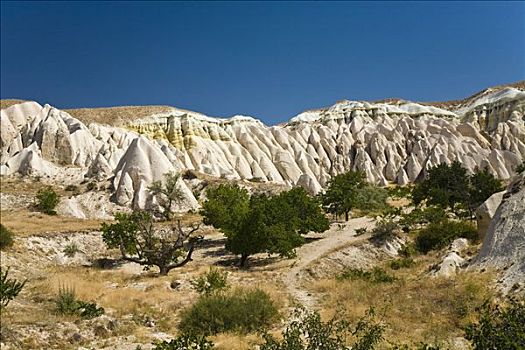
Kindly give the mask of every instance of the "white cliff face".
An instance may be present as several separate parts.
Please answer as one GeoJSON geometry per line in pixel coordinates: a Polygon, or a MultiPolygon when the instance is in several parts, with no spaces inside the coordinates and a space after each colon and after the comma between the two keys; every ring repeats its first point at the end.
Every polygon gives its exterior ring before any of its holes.
{"type": "MultiPolygon", "coordinates": [[[[470,170],[486,167],[501,179],[510,178],[514,169],[525,157],[525,92],[512,88],[486,92],[450,110],[433,106],[401,101],[386,103],[342,101],[329,108],[301,113],[287,124],[269,127],[250,117],[238,116],[228,119],[220,119],[177,109],[136,120],[122,128],[93,123],[87,126],[63,111],[31,101],[15,105],[1,111],[0,156],[1,174],[37,174],[59,179],[65,173],[73,174],[64,182],[74,182],[83,177],[98,181],[111,180],[114,192],[113,198],[117,203],[142,208],[151,202],[146,190],[151,181],[162,179],[164,173],[170,171],[194,170],[212,176],[235,180],[253,180],[278,183],[288,186],[301,185],[313,194],[319,192],[331,176],[350,170],[363,170],[371,182],[383,185],[393,182],[404,185],[424,176],[426,169],[443,162],[449,163],[457,160],[470,170]]],[[[189,206],[194,207],[197,203],[188,189],[189,206]]]]}
{"type": "Polygon", "coordinates": [[[475,260],[474,266],[486,267],[496,267],[501,273],[501,278],[500,280],[503,291],[525,292],[525,181],[525,174],[521,174],[515,178],[509,186],[491,221],[484,239],[481,250],[475,260]]]}

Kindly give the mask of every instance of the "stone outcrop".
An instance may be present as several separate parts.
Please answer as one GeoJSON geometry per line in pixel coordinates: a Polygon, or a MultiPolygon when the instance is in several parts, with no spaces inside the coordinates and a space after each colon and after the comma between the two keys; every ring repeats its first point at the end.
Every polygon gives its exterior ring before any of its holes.
{"type": "Polygon", "coordinates": [[[525,174],[516,177],[508,187],[501,203],[497,209],[486,233],[481,250],[475,260],[474,266],[489,267],[496,267],[501,273],[502,290],[507,291],[518,289],[525,290],[525,174]]]}
{"type": "MultiPolygon", "coordinates": [[[[14,105],[1,111],[0,156],[0,174],[5,175],[17,174],[45,176],[64,184],[92,181],[108,181],[112,183],[113,198],[117,203],[141,208],[155,202],[147,193],[147,186],[153,181],[161,179],[164,172],[190,170],[213,177],[244,181],[270,182],[286,186],[302,186],[312,193],[318,193],[331,177],[351,169],[363,171],[371,182],[381,185],[396,183],[403,185],[420,179],[429,167],[445,162],[460,161],[467,169],[486,168],[500,179],[509,179],[514,173],[515,167],[525,159],[525,91],[508,87],[494,90],[487,89],[483,94],[453,106],[435,106],[404,101],[382,102],[341,101],[329,108],[301,113],[286,124],[268,127],[252,117],[236,116],[229,119],[212,118],[198,113],[174,109],[132,121],[122,127],[92,123],[87,126],[67,113],[47,105],[42,106],[35,102],[26,102],[14,105]]],[[[187,207],[193,207],[197,204],[190,191],[181,183],[189,197],[187,207]]]]}
{"type": "Polygon", "coordinates": [[[478,234],[481,240],[483,240],[490,224],[490,223],[502,201],[505,191],[502,191],[494,194],[485,201],[481,206],[476,209],[476,213],[477,226],[478,234]]]}

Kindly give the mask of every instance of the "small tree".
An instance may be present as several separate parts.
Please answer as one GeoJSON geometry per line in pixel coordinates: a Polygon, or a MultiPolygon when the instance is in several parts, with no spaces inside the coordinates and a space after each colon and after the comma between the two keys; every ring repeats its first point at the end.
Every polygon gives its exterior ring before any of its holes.
{"type": "Polygon", "coordinates": [[[200,276],[196,279],[190,282],[195,290],[201,294],[206,295],[211,295],[212,293],[224,290],[228,288],[227,280],[228,272],[222,272],[219,270],[214,268],[210,268],[208,272],[200,276]]]}
{"type": "Polygon", "coordinates": [[[466,328],[466,339],[471,340],[474,350],[497,349],[525,349],[525,302],[511,299],[506,306],[500,305],[494,305],[487,301],[479,309],[479,321],[469,324],[466,328]]]}
{"type": "Polygon", "coordinates": [[[36,199],[36,203],[35,205],[38,210],[46,214],[51,215],[56,215],[55,209],[60,201],[59,195],[55,192],[51,186],[41,189],[37,192],[36,199]]]}
{"type": "Polygon", "coordinates": [[[0,224],[0,250],[11,247],[13,243],[13,235],[12,231],[11,231],[2,224],[0,224]]]}
{"type": "Polygon", "coordinates": [[[167,275],[170,270],[183,266],[187,263],[192,260],[192,256],[195,246],[198,241],[202,240],[202,236],[194,236],[193,234],[199,229],[199,225],[193,226],[187,232],[182,228],[180,220],[170,228],[165,228],[155,229],[152,217],[149,213],[141,211],[137,211],[130,214],[126,214],[120,213],[115,215],[117,222],[112,224],[103,223],[101,229],[103,233],[103,239],[109,248],[119,248],[123,259],[143,265],[147,267],[152,266],[157,266],[160,270],[160,275],[167,275]]]}
{"type": "Polygon", "coordinates": [[[486,168],[480,171],[476,169],[475,173],[470,177],[469,196],[469,207],[471,213],[485,201],[494,193],[499,192],[503,190],[502,182],[494,177],[486,168]]]}
{"type": "Polygon", "coordinates": [[[15,279],[8,278],[9,268],[7,268],[4,273],[0,265],[0,313],[8,305],[10,301],[17,297],[23,288],[27,281],[27,280],[21,282],[15,279]]]}
{"type": "Polygon", "coordinates": [[[309,196],[303,188],[297,188],[283,192],[277,196],[255,195],[250,197],[247,191],[235,185],[221,185],[214,188],[209,189],[207,193],[207,200],[204,204],[201,212],[204,217],[204,223],[209,224],[223,231],[227,239],[226,248],[233,253],[241,255],[241,266],[245,266],[248,257],[253,254],[265,252],[269,254],[275,253],[284,256],[291,256],[295,248],[304,242],[301,235],[310,231],[322,232],[329,228],[329,223],[316,200],[309,196]]]}
{"type": "Polygon", "coordinates": [[[159,205],[160,205],[162,209],[161,214],[166,220],[172,220],[172,208],[173,204],[177,204],[182,202],[186,198],[181,188],[179,187],[178,182],[180,178],[180,174],[171,172],[164,175],[165,178],[164,183],[161,181],[156,181],[152,182],[148,188],[151,194],[155,196],[159,205]]]}
{"type": "Polygon", "coordinates": [[[321,195],[322,204],[326,212],[331,213],[337,216],[344,214],[345,216],[345,220],[348,221],[350,212],[359,202],[360,198],[358,197],[359,191],[367,185],[365,173],[357,171],[349,171],[349,172],[332,177],[328,182],[328,186],[324,194],[321,195]]]}
{"type": "Polygon", "coordinates": [[[260,346],[261,350],[346,350],[350,349],[363,350],[372,350],[383,338],[384,326],[375,319],[375,313],[373,309],[369,309],[364,317],[360,319],[355,328],[348,322],[335,317],[326,322],[323,322],[318,312],[313,312],[309,313],[301,309],[295,311],[295,317],[296,321],[292,321],[282,333],[282,340],[280,341],[268,334],[264,334],[265,343],[260,346]],[[355,340],[353,346],[348,346],[351,337],[355,340]]]}

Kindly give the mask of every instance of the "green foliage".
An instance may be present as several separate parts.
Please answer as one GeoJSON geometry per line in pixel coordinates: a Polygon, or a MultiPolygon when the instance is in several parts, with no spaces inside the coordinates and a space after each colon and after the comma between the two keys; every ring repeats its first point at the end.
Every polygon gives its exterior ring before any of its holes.
{"type": "Polygon", "coordinates": [[[493,194],[503,189],[501,182],[489,173],[488,169],[479,170],[477,168],[472,176],[468,176],[467,171],[459,162],[455,161],[450,166],[444,163],[438,165],[429,169],[426,178],[420,183],[415,186],[412,196],[415,204],[418,205],[425,201],[427,205],[435,205],[445,209],[449,208],[457,215],[461,215],[462,210],[467,210],[469,215],[472,216],[472,211],[480,205],[493,194]]]}
{"type": "Polygon", "coordinates": [[[354,201],[354,208],[362,210],[366,212],[377,211],[384,211],[390,209],[390,206],[386,203],[389,196],[388,191],[385,189],[371,184],[367,184],[363,187],[357,189],[354,201]]]}
{"type": "Polygon", "coordinates": [[[345,320],[338,318],[337,315],[327,322],[323,322],[318,312],[314,312],[308,313],[303,310],[296,310],[293,318],[297,320],[291,322],[282,333],[282,340],[280,341],[268,334],[264,334],[265,343],[261,345],[260,350],[346,350],[350,349],[365,350],[372,350],[383,338],[384,326],[375,319],[375,313],[373,309],[369,309],[364,317],[353,327],[345,320]],[[355,341],[351,347],[347,345],[351,336],[355,341]]]}
{"type": "Polygon", "coordinates": [[[447,214],[445,210],[438,206],[428,206],[424,208],[415,208],[409,213],[401,215],[401,219],[399,221],[399,225],[402,227],[403,231],[408,232],[420,227],[429,223],[435,223],[443,220],[447,218],[447,214]]]}
{"type": "Polygon", "coordinates": [[[471,209],[474,209],[478,207],[494,193],[499,192],[503,190],[502,182],[489,173],[487,169],[481,171],[477,171],[470,177],[469,198],[469,204],[471,209]]]}
{"type": "Polygon", "coordinates": [[[521,174],[521,173],[525,172],[525,159],[522,163],[517,166],[515,170],[517,174],[521,174]]]}
{"type": "Polygon", "coordinates": [[[2,224],[0,224],[0,250],[3,250],[12,246],[13,244],[13,239],[14,233],[13,235],[12,231],[7,228],[2,224]]]}
{"type": "Polygon", "coordinates": [[[54,191],[52,187],[49,186],[39,190],[36,195],[36,208],[40,211],[46,214],[51,215],[56,215],[55,209],[58,204],[60,200],[58,194],[54,191]]]}
{"type": "Polygon", "coordinates": [[[398,253],[401,257],[405,258],[409,258],[414,256],[417,252],[415,245],[412,243],[406,243],[398,250],[398,253]]]}
{"type": "Polygon", "coordinates": [[[0,311],[8,305],[10,301],[17,297],[25,285],[27,281],[19,281],[15,279],[8,278],[9,268],[6,269],[3,273],[2,268],[0,265],[0,311]]]}
{"type": "Polygon", "coordinates": [[[391,220],[380,220],[372,230],[372,239],[379,242],[383,243],[396,237],[396,233],[399,229],[399,225],[395,222],[391,220]]]}
{"type": "Polygon", "coordinates": [[[479,309],[479,321],[469,324],[466,328],[466,339],[470,340],[475,350],[496,349],[525,349],[525,302],[514,299],[510,299],[507,306],[495,305],[487,301],[479,309]]]}
{"type": "Polygon", "coordinates": [[[398,199],[405,198],[410,199],[411,197],[412,191],[412,187],[410,186],[393,186],[395,187],[390,187],[386,189],[388,193],[389,197],[398,199]]]}
{"type": "Polygon", "coordinates": [[[102,315],[105,311],[103,307],[99,307],[93,302],[87,302],[77,299],[75,291],[73,288],[68,288],[64,286],[60,286],[58,294],[55,300],[55,309],[58,314],[64,315],[75,316],[79,316],[84,319],[91,319],[102,315]]]}
{"type": "Polygon", "coordinates": [[[477,229],[470,223],[458,221],[446,220],[431,223],[419,232],[416,238],[415,243],[417,250],[425,254],[432,250],[441,249],[447,246],[454,240],[458,238],[466,238],[474,241],[478,239],[477,229]]]}
{"type": "Polygon", "coordinates": [[[161,206],[162,210],[160,214],[164,217],[165,220],[172,220],[172,208],[173,204],[181,203],[186,198],[180,186],[178,186],[178,182],[180,178],[180,174],[171,172],[164,174],[164,182],[160,181],[156,181],[152,182],[148,188],[151,194],[155,196],[158,204],[161,206]]]}
{"type": "Polygon", "coordinates": [[[415,186],[412,195],[415,204],[417,205],[426,200],[427,205],[437,205],[443,208],[449,208],[454,211],[459,204],[468,202],[469,179],[466,169],[462,167],[461,163],[455,161],[449,166],[445,162],[429,169],[426,178],[420,183],[415,186]]]}
{"type": "Polygon", "coordinates": [[[394,270],[398,270],[402,268],[407,268],[412,267],[415,263],[413,259],[411,258],[397,258],[399,259],[392,260],[390,263],[390,267],[394,270]]]}
{"type": "Polygon", "coordinates": [[[366,177],[363,172],[353,171],[349,171],[349,172],[332,177],[328,182],[326,192],[320,196],[323,207],[327,213],[331,213],[337,216],[344,214],[346,220],[348,220],[350,211],[359,205],[363,205],[363,196],[359,197],[358,194],[363,194],[360,190],[367,186],[366,177]]]}
{"type": "Polygon", "coordinates": [[[246,290],[235,290],[228,294],[218,293],[200,297],[195,304],[188,309],[183,311],[179,328],[185,333],[204,335],[209,335],[229,331],[236,331],[244,333],[261,330],[271,325],[278,317],[278,310],[268,294],[261,290],[257,289],[250,289],[246,290]]]}
{"type": "Polygon", "coordinates": [[[227,272],[222,272],[219,270],[214,268],[210,268],[208,272],[200,276],[196,279],[191,282],[191,283],[195,290],[201,294],[209,295],[215,292],[224,290],[228,288],[227,279],[227,272]]]}
{"type": "Polygon", "coordinates": [[[115,216],[116,222],[111,224],[103,223],[101,226],[103,240],[109,248],[119,248],[123,259],[143,265],[147,268],[151,266],[158,266],[161,275],[167,275],[170,270],[184,265],[190,261],[195,245],[203,238],[191,235],[200,228],[197,224],[185,233],[179,220],[176,226],[172,226],[171,229],[165,228],[155,229],[152,216],[148,213],[143,211],[135,211],[130,214],[124,213],[117,213],[115,216]]]}
{"type": "Polygon", "coordinates": [[[241,266],[244,266],[248,256],[257,253],[279,254],[283,256],[292,256],[296,247],[302,244],[304,240],[301,235],[310,231],[323,232],[329,228],[329,223],[316,200],[308,195],[304,189],[298,188],[283,192],[276,196],[256,195],[249,196],[246,190],[234,185],[222,185],[207,190],[207,199],[201,212],[204,217],[204,223],[211,225],[221,230],[227,238],[226,249],[235,254],[241,254],[241,266]]]}
{"type": "Polygon", "coordinates": [[[397,280],[394,276],[390,275],[383,269],[378,267],[374,267],[371,271],[366,271],[359,269],[349,268],[345,268],[342,273],[337,276],[337,279],[341,281],[346,280],[363,280],[368,281],[372,283],[389,283],[393,282],[397,280]]]}
{"type": "Polygon", "coordinates": [[[63,252],[67,257],[71,258],[73,257],[80,251],[76,243],[74,242],[72,242],[66,246],[63,251],[63,252]]]}
{"type": "Polygon", "coordinates": [[[79,302],[77,300],[75,291],[73,288],[69,288],[64,286],[60,286],[58,294],[55,300],[55,309],[58,314],[65,315],[76,315],[80,306],[79,302]]]}
{"type": "Polygon", "coordinates": [[[183,334],[170,341],[164,341],[156,343],[153,350],[210,350],[214,348],[214,344],[203,336],[183,334]]]}

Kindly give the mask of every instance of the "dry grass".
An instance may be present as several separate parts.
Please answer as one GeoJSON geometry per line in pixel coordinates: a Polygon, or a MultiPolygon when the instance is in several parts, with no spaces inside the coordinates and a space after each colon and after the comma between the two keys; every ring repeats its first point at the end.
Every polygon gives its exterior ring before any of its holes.
{"type": "Polygon", "coordinates": [[[368,281],[359,280],[349,281],[338,281],[334,279],[325,279],[315,283],[313,289],[324,296],[323,303],[322,315],[328,318],[334,315],[338,311],[343,310],[349,321],[355,323],[362,316],[369,307],[373,307],[382,314],[382,318],[387,326],[385,337],[389,342],[406,343],[429,342],[449,339],[454,336],[462,336],[462,326],[472,319],[475,307],[481,305],[484,300],[492,295],[492,291],[488,287],[493,276],[489,274],[463,273],[453,278],[434,278],[425,273],[428,261],[419,262],[415,267],[396,271],[387,271],[398,278],[397,282],[390,283],[374,284],[368,281]]]}
{"type": "Polygon", "coordinates": [[[94,108],[66,109],[64,110],[77,119],[86,124],[93,122],[103,124],[115,125],[115,126],[124,124],[127,122],[149,116],[153,114],[168,112],[170,111],[172,107],[166,106],[153,106],[128,106],[116,107],[94,108]]]}
{"type": "Polygon", "coordinates": [[[48,233],[72,232],[98,230],[103,221],[94,219],[80,219],[72,217],[67,217],[52,215],[47,215],[42,213],[29,211],[25,208],[20,210],[6,211],[0,211],[0,222],[15,233],[17,236],[24,237],[37,234],[48,233]]]}
{"type": "Polygon", "coordinates": [[[26,100],[16,99],[3,99],[1,100],[0,101],[0,109],[5,109],[10,107],[13,105],[18,104],[24,102],[26,102],[26,100]]]}

